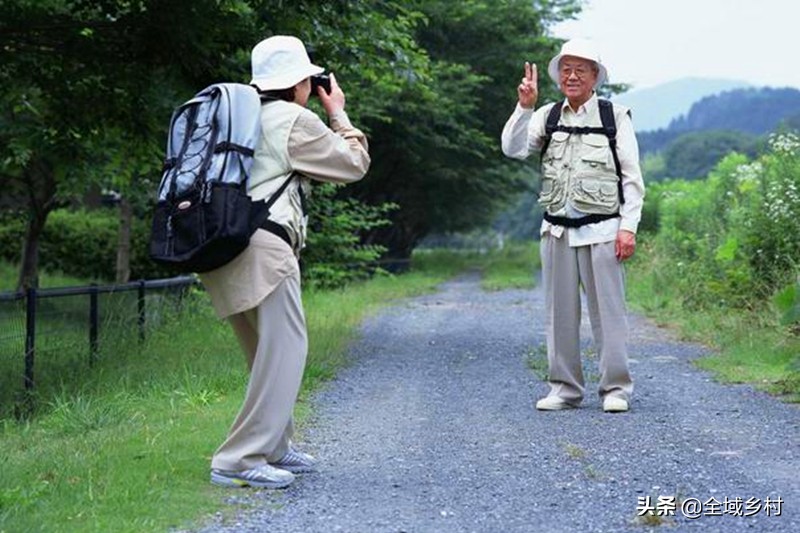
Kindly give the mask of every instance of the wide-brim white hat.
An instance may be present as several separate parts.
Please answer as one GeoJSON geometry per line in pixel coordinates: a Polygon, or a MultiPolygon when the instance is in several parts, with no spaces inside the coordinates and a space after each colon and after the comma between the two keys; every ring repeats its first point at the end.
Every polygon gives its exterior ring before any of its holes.
{"type": "Polygon", "coordinates": [[[262,91],[286,89],[292,87],[301,81],[311,76],[324,72],[324,68],[312,64],[303,43],[295,37],[289,36],[274,36],[263,40],[254,47],[251,54],[252,84],[257,86],[262,91]]]}
{"type": "Polygon", "coordinates": [[[608,73],[606,68],[602,63],[599,53],[594,45],[591,41],[583,39],[573,39],[564,43],[561,48],[559,54],[552,58],[548,66],[548,73],[551,78],[557,85],[560,84],[559,68],[561,59],[566,56],[571,56],[586,59],[595,63],[598,68],[597,80],[593,88],[596,89],[608,79],[608,73]]]}

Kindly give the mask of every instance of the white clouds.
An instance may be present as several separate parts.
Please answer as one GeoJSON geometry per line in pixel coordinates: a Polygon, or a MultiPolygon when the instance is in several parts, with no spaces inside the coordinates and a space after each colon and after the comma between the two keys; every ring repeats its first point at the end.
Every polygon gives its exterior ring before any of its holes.
{"type": "Polygon", "coordinates": [[[554,28],[554,34],[562,38],[584,37],[593,39],[600,48],[613,81],[634,83],[638,88],[686,77],[723,78],[747,81],[755,85],[788,86],[800,87],[800,69],[797,58],[800,47],[800,0],[588,0],[578,20],[565,22],[554,28]]]}

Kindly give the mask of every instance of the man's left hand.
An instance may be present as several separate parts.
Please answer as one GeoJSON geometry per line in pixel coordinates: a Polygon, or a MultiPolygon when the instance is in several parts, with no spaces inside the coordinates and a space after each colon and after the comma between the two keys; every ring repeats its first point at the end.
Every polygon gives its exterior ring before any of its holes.
{"type": "Polygon", "coordinates": [[[616,256],[619,261],[624,261],[632,256],[634,253],[636,245],[636,236],[633,232],[626,230],[620,230],[617,235],[615,246],[615,250],[616,256]]]}

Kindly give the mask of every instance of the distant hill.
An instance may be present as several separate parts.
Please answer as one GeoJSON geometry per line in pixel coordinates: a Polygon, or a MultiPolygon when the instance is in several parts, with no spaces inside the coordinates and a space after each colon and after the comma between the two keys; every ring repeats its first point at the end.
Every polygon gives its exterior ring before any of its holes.
{"type": "Polygon", "coordinates": [[[759,135],[773,131],[782,120],[800,111],[800,90],[789,88],[773,88],[765,87],[757,89],[739,89],[704,98],[693,105],[687,115],[679,117],[671,122],[668,129],[679,131],[732,130],[759,135]]]}
{"type": "Polygon", "coordinates": [[[661,150],[678,137],[689,132],[716,131],[733,131],[758,136],[774,131],[779,124],[784,123],[792,124],[796,122],[800,106],[800,90],[789,88],[763,88],[736,89],[716,95],[704,97],[691,106],[688,113],[672,120],[668,127],[653,131],[637,132],[641,154],[661,150]]]}
{"type": "Polygon", "coordinates": [[[751,87],[749,83],[742,81],[721,79],[686,78],[648,88],[638,89],[619,95],[614,96],[612,100],[631,108],[635,127],[637,132],[641,132],[665,128],[676,118],[687,113],[693,104],[704,97],[716,94],[733,89],[751,87]]]}

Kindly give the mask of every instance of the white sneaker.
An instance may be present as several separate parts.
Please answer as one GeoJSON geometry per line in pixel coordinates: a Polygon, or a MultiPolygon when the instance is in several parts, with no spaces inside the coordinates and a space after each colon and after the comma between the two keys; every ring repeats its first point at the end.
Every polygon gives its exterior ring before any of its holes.
{"type": "Polygon", "coordinates": [[[536,404],[536,410],[552,411],[576,408],[577,406],[557,396],[546,396],[538,401],[536,404]]]}
{"type": "Polygon", "coordinates": [[[237,471],[229,471],[217,469],[211,469],[211,483],[225,487],[233,487],[237,488],[248,487],[278,489],[287,487],[294,481],[295,477],[291,472],[265,464],[256,468],[237,471]]]}
{"type": "Polygon", "coordinates": [[[317,460],[312,456],[290,447],[286,454],[281,459],[276,462],[271,463],[274,467],[294,473],[308,473],[316,471],[317,460]]]}
{"type": "Polygon", "coordinates": [[[627,400],[614,396],[606,396],[603,401],[603,410],[606,412],[627,412],[629,409],[629,404],[627,400]]]}

